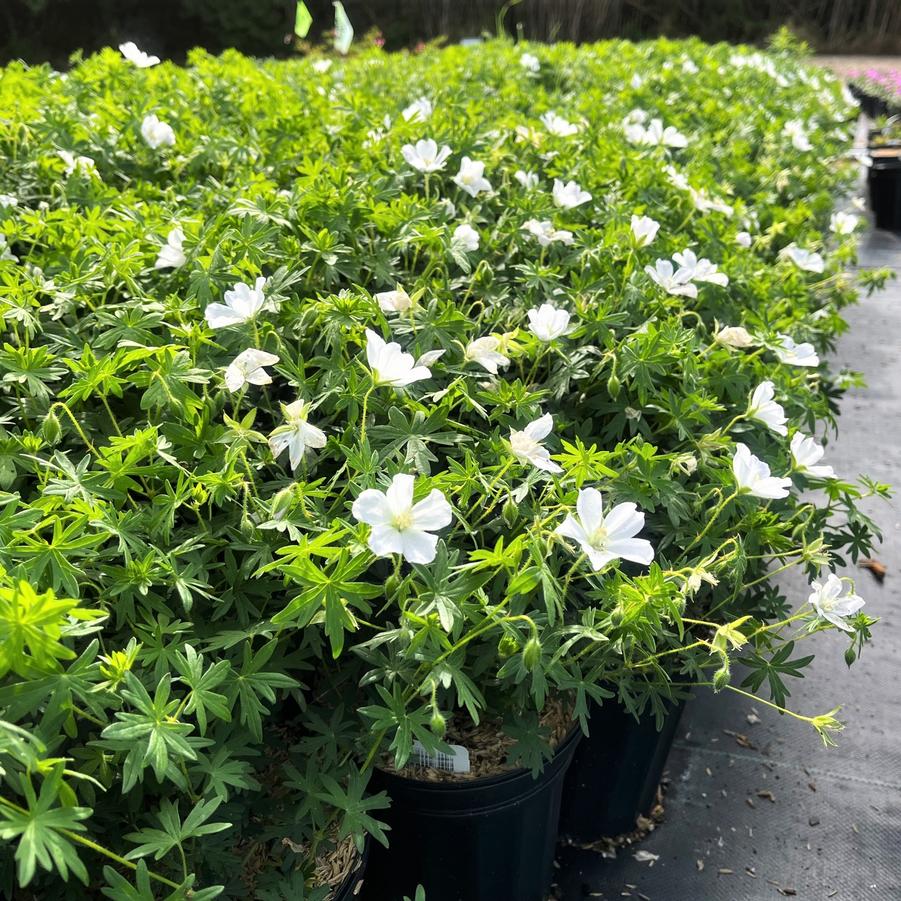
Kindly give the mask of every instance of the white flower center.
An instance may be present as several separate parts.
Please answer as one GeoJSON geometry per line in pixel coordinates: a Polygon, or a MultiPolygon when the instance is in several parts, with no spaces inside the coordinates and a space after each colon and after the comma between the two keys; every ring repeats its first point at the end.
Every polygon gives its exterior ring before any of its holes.
{"type": "Polygon", "coordinates": [[[592,531],[588,536],[591,547],[602,552],[606,550],[608,539],[608,532],[605,526],[602,524],[592,531]]]}
{"type": "Polygon", "coordinates": [[[391,520],[391,524],[394,529],[399,532],[403,532],[411,527],[413,522],[412,509],[407,509],[394,514],[391,520]]]}

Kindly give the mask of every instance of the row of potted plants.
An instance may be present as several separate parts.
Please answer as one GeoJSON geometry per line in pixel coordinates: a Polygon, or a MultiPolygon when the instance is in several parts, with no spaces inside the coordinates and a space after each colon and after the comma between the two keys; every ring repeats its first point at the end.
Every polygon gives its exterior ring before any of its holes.
{"type": "MultiPolygon", "coordinates": [[[[0,219],[3,301],[0,614],[0,864],[23,899],[63,891],[122,899],[166,897],[343,898],[361,889],[370,898],[541,898],[547,889],[563,794],[568,835],[607,829],[634,817],[666,754],[653,740],[640,787],[627,799],[609,795],[636,746],[626,729],[668,725],[692,687],[702,685],[785,712],[829,741],[841,726],[835,712],[790,710],[790,683],[812,660],[796,644],[830,628],[847,633],[849,664],[860,652],[873,622],[835,568],[866,553],[878,534],[858,502],[888,488],[822,462],[840,395],[858,377],[825,364],[857,289],[842,268],[855,260],[853,217],[832,214],[835,197],[854,182],[848,128],[854,114],[831,75],[804,67],[789,45],[770,52],[664,41],[545,47],[498,42],[394,56],[369,48],[350,58],[266,62],[194,51],[186,68],[107,50],[60,73],[13,63],[0,74],[0,219]],[[798,566],[810,576],[809,597],[785,597],[771,575],[798,566]]],[[[858,276],[871,289],[887,274],[858,276]]]]}
{"type": "Polygon", "coordinates": [[[863,112],[872,118],[893,114],[901,110],[901,70],[893,69],[872,69],[853,71],[848,74],[848,82],[851,92],[859,101],[863,112]]]}

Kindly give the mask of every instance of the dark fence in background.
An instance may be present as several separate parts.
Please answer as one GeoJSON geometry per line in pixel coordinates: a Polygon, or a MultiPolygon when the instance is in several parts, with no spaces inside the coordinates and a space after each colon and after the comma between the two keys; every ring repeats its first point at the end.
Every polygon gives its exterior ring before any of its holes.
{"type": "MultiPolygon", "coordinates": [[[[901,53],[901,0],[524,0],[508,9],[504,21],[506,31],[535,39],[585,41],[614,36],[635,38],[697,35],[707,40],[759,42],[785,24],[819,50],[835,52],[901,53]]],[[[255,55],[279,55],[289,51],[284,42],[293,20],[294,2],[283,0],[0,0],[0,62],[19,57],[34,62],[48,60],[60,66],[78,48],[87,52],[128,39],[161,56],[179,59],[193,46],[205,46],[214,51],[233,46],[255,55]]],[[[359,36],[374,26],[382,30],[389,48],[407,47],[445,35],[452,40],[495,31],[498,14],[504,4],[495,0],[343,0],[359,36]]],[[[315,20],[311,37],[321,36],[333,20],[330,0],[306,0],[315,20]]]]}

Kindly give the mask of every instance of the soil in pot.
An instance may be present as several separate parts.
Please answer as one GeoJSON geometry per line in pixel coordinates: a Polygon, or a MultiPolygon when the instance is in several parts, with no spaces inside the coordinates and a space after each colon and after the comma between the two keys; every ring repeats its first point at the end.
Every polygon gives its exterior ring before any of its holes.
{"type": "Polygon", "coordinates": [[[592,704],[589,721],[589,735],[581,742],[565,779],[560,826],[560,836],[575,842],[587,843],[633,831],[639,817],[648,815],[654,805],[663,771],[684,706],[684,700],[672,704],[659,732],[653,715],[644,715],[637,720],[619,704],[611,700],[602,705],[592,704]]]}
{"type": "Polygon", "coordinates": [[[392,806],[378,815],[390,825],[390,848],[373,847],[363,892],[365,901],[393,901],[413,896],[418,883],[424,886],[428,901],[543,901],[551,881],[563,779],[581,734],[570,722],[568,711],[561,704],[552,715],[552,733],[559,741],[554,755],[537,779],[528,770],[504,768],[503,758],[512,743],[497,727],[476,729],[456,721],[449,726],[447,740],[454,745],[471,740],[470,758],[473,769],[467,774],[454,775],[421,768],[407,768],[401,772],[376,770],[370,784],[371,791],[387,790],[392,806]]]}
{"type": "Polygon", "coordinates": [[[873,162],[868,171],[868,179],[871,208],[874,214],[875,222],[877,228],[901,232],[901,148],[871,148],[869,152],[873,162]]]}
{"type": "Polygon", "coordinates": [[[369,844],[368,839],[362,855],[356,850],[352,835],[336,844],[328,851],[317,857],[314,875],[315,884],[331,887],[331,892],[324,901],[349,901],[359,896],[363,885],[363,878],[368,856],[369,844]]]}

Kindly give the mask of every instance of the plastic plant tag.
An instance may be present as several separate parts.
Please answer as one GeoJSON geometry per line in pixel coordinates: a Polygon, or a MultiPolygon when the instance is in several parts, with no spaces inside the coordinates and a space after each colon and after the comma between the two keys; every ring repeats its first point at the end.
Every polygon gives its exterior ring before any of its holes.
{"type": "Polygon", "coordinates": [[[470,769],[470,758],[468,750],[464,747],[459,745],[450,745],[451,753],[436,752],[430,753],[417,739],[413,742],[411,762],[414,766],[461,774],[468,773],[470,769]]]}
{"type": "Polygon", "coordinates": [[[335,11],[335,34],[334,47],[341,55],[347,55],[354,37],[354,30],[341,1],[333,3],[335,11]]]}
{"type": "Polygon", "coordinates": [[[298,38],[304,39],[309,32],[313,19],[305,3],[299,0],[296,7],[296,11],[294,31],[298,38]]]}

